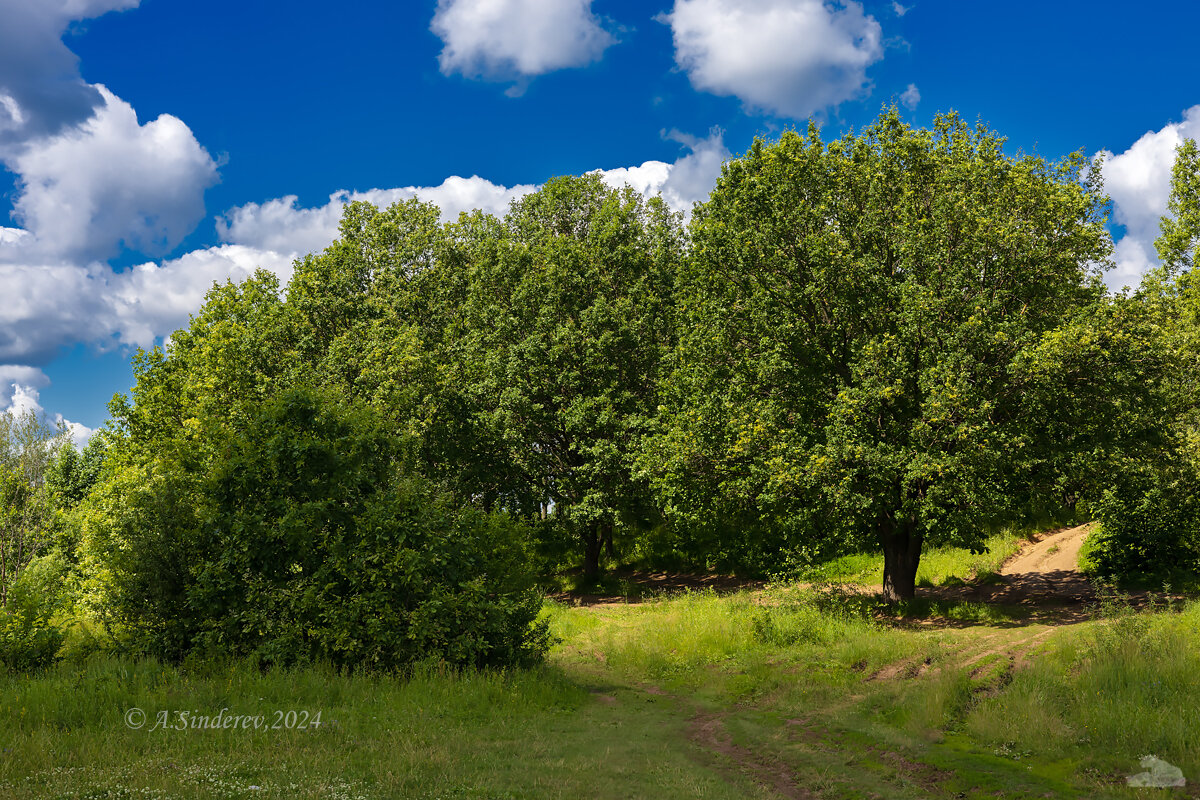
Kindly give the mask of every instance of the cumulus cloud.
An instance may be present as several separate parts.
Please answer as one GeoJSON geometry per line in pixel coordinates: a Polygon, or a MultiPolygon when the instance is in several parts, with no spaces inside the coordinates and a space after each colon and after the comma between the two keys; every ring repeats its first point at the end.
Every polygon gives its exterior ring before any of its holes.
{"type": "Polygon", "coordinates": [[[221,241],[279,253],[299,255],[323,250],[336,238],[344,207],[350,202],[363,201],[382,207],[414,198],[433,203],[441,209],[443,220],[454,220],[462,213],[477,209],[499,215],[506,211],[512,201],[535,190],[535,185],[500,186],[477,176],[466,178],[452,176],[438,186],[377,189],[361,192],[340,191],[332,194],[325,205],[310,208],[298,207],[298,197],[291,195],[261,203],[250,203],[228,210],[216,223],[221,241]]]}
{"type": "Polygon", "coordinates": [[[187,323],[189,315],[197,310],[213,282],[245,280],[256,268],[269,269],[286,281],[291,275],[291,256],[234,245],[225,245],[196,251],[161,263],[146,263],[118,273],[103,265],[0,265],[0,282],[16,300],[0,305],[0,363],[44,364],[51,360],[64,344],[90,342],[103,350],[121,346],[151,346],[159,339],[187,323]]]}
{"type": "Polygon", "coordinates": [[[724,144],[722,131],[714,128],[707,138],[703,139],[673,130],[665,134],[666,137],[687,147],[690,152],[672,163],[648,161],[639,166],[600,171],[606,182],[615,187],[628,185],[647,196],[661,194],[664,200],[672,209],[689,215],[695,202],[706,201],[720,175],[722,164],[732,156],[724,144]]]}
{"type": "Polygon", "coordinates": [[[0,413],[6,413],[16,417],[29,413],[56,428],[60,427],[66,430],[76,448],[83,448],[96,430],[78,423],[65,419],[62,414],[47,415],[40,403],[40,395],[38,389],[32,386],[15,383],[9,385],[8,396],[5,407],[0,413]]]}
{"type": "Polygon", "coordinates": [[[139,0],[0,0],[0,109],[0,153],[27,140],[57,133],[62,129],[83,122],[103,101],[100,91],[85,83],[80,76],[76,57],[60,39],[70,22],[96,17],[108,12],[137,7],[139,0]]]}
{"type": "Polygon", "coordinates": [[[49,378],[42,370],[35,367],[11,364],[7,365],[0,364],[0,408],[8,408],[12,407],[17,388],[22,387],[26,389],[43,387],[49,384],[49,378]]]}
{"type": "MultiPolygon", "coordinates": [[[[247,273],[248,260],[278,266],[279,256],[269,253],[249,255],[234,248],[213,248],[156,265],[147,264],[117,273],[102,261],[126,248],[151,254],[165,253],[177,245],[205,215],[203,192],[217,180],[217,166],[181,120],[167,114],[141,125],[133,108],[101,85],[87,87],[99,101],[83,120],[32,136],[0,148],[0,161],[17,176],[13,217],[22,227],[0,227],[0,285],[5,286],[6,300],[0,307],[0,364],[44,365],[64,346],[83,341],[105,348],[121,344],[146,345],[186,321],[213,280],[247,273]]],[[[68,21],[136,5],[136,0],[48,0],[38,5],[40,14],[51,14],[57,22],[44,28],[57,38],[68,21]]],[[[0,103],[0,117],[25,114],[20,102],[0,103]]],[[[17,13],[18,21],[27,20],[32,12],[17,13]]],[[[0,379],[7,384],[10,376],[0,370],[0,379]]],[[[0,10],[8,10],[7,0],[0,0],[0,10]]]]}
{"type": "Polygon", "coordinates": [[[1105,159],[1103,170],[1105,189],[1113,201],[1113,221],[1124,228],[1124,235],[1116,241],[1114,256],[1116,267],[1106,275],[1106,282],[1114,289],[1137,285],[1146,271],[1159,264],[1153,243],[1159,233],[1159,219],[1166,212],[1176,148],[1185,138],[1200,139],[1200,104],[1185,111],[1182,121],[1170,123],[1158,130],[1147,132],[1120,155],[1105,150],[1100,153],[1105,159]]]}
{"type": "Polygon", "coordinates": [[[918,87],[914,84],[910,83],[905,90],[900,96],[900,103],[910,110],[914,110],[920,102],[921,96],[918,87]]]}
{"type": "Polygon", "coordinates": [[[677,65],[687,72],[696,90],[738,97],[749,108],[791,118],[805,118],[820,110],[863,95],[869,88],[866,69],[883,57],[881,25],[854,0],[836,3],[819,0],[675,0],[672,11],[658,18],[671,26],[677,65]]]}
{"type": "MultiPolygon", "coordinates": [[[[381,207],[415,198],[438,205],[444,221],[456,219],[461,213],[478,209],[498,216],[505,213],[512,202],[536,190],[536,185],[524,184],[508,187],[474,176],[467,178],[454,176],[433,187],[407,187],[353,192],[345,190],[334,193],[325,204],[314,207],[301,207],[295,194],[229,209],[216,221],[220,241],[245,248],[245,252],[269,253],[278,258],[289,258],[323,250],[336,238],[344,207],[350,202],[365,201],[381,207]]],[[[665,136],[686,146],[690,152],[673,162],[648,161],[638,166],[597,170],[611,186],[618,187],[627,184],[647,196],[660,192],[670,207],[677,211],[690,212],[694,202],[706,199],[720,173],[721,165],[731,155],[723,142],[722,131],[715,129],[703,139],[672,131],[665,136]]]]}
{"type": "MultiPolygon", "coordinates": [[[[0,242],[17,245],[18,258],[49,257],[84,260],[115,256],[121,246],[149,254],[165,253],[178,244],[204,216],[203,192],[217,181],[217,164],[196,140],[186,124],[167,114],[141,125],[133,108],[102,86],[96,87],[104,102],[87,121],[55,135],[29,142],[5,163],[17,175],[19,191],[13,216],[32,235],[18,242],[0,236],[0,242]]],[[[0,246],[0,258],[14,248],[0,246]]]]}
{"type": "Polygon", "coordinates": [[[582,66],[598,60],[615,39],[591,10],[592,0],[439,0],[430,29],[445,43],[439,57],[440,70],[447,75],[459,73],[466,77],[502,81],[523,79],[561,69],[582,66]]]}
{"type": "Polygon", "coordinates": [[[102,86],[84,83],[75,56],[61,40],[70,23],[137,6],[140,0],[0,0],[0,163],[15,175],[14,227],[0,227],[0,281],[6,296],[0,307],[0,410],[31,410],[50,421],[67,425],[78,442],[92,432],[59,416],[46,415],[38,400],[38,389],[49,382],[39,366],[53,359],[64,345],[87,342],[105,349],[120,345],[148,345],[186,322],[213,281],[244,278],[258,265],[288,274],[291,260],[273,253],[232,246],[210,248],[157,264],[149,263],[118,272],[102,262],[124,250],[163,255],[178,245],[205,215],[203,192],[217,181],[217,165],[182,121],[167,114],[142,125],[132,107],[102,86]]]}
{"type": "MultiPolygon", "coordinates": [[[[181,120],[165,115],[142,126],[133,109],[102,86],[95,87],[104,104],[81,124],[25,143],[4,162],[16,173],[18,190],[14,215],[24,228],[0,227],[0,281],[8,296],[0,308],[0,363],[44,364],[53,358],[61,346],[82,341],[108,347],[123,344],[145,345],[186,321],[213,280],[246,273],[247,254],[220,248],[191,254],[159,265],[143,265],[118,273],[99,260],[114,254],[123,246],[145,252],[163,252],[177,245],[204,216],[203,191],[216,180],[216,165],[181,120]]],[[[273,264],[279,256],[255,253],[254,260],[273,264]]]]}

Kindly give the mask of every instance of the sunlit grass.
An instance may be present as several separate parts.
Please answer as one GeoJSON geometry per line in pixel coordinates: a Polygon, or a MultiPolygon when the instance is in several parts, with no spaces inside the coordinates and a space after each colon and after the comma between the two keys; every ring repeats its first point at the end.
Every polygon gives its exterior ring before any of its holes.
{"type": "Polygon", "coordinates": [[[688,716],[672,701],[609,704],[596,698],[598,689],[553,667],[513,672],[454,672],[431,667],[409,676],[342,674],[320,667],[263,673],[240,663],[197,672],[144,661],[96,658],[80,670],[63,664],[37,677],[0,676],[0,797],[323,798],[383,798],[648,796],[734,798],[749,793],[740,782],[723,780],[692,762],[685,733],[688,716]],[[263,714],[270,725],[277,710],[321,712],[320,726],[304,730],[150,730],[160,711],[188,710],[214,716],[224,708],[227,714],[263,714]],[[140,730],[129,729],[123,717],[133,706],[145,710],[148,723],[140,730]]]}
{"type": "Polygon", "coordinates": [[[1003,693],[979,704],[967,718],[967,730],[979,741],[1031,749],[1047,757],[1068,757],[1097,761],[1102,768],[1120,769],[1134,766],[1138,757],[1153,753],[1183,768],[1192,777],[1200,770],[1200,638],[1200,603],[1192,602],[1180,613],[1119,611],[1108,619],[1058,636],[1051,650],[1017,673],[1003,693]]]}
{"type": "Polygon", "coordinates": [[[872,619],[869,604],[849,603],[810,590],[781,588],[762,592],[744,592],[722,596],[711,592],[691,593],[644,603],[606,607],[598,613],[557,606],[552,612],[551,630],[563,640],[552,656],[557,662],[599,668],[632,681],[650,681],[676,691],[695,691],[701,688],[744,694],[767,692],[780,681],[789,680],[786,666],[821,661],[824,672],[848,673],[850,665],[859,664],[859,670],[903,657],[925,645],[922,641],[872,619]],[[582,625],[578,619],[589,615],[592,621],[582,625]]]}
{"type": "Polygon", "coordinates": [[[0,797],[392,798],[752,797],[771,795],[752,769],[696,740],[696,719],[719,717],[721,734],[758,764],[781,764],[827,796],[958,797],[1124,796],[1120,775],[1151,751],[1184,769],[1190,779],[1200,768],[1200,607],[1140,614],[1112,606],[1107,619],[1058,629],[976,602],[917,602],[881,611],[875,599],[795,585],[724,595],[704,591],[645,602],[584,608],[548,602],[544,612],[558,641],[541,669],[504,672],[457,672],[431,665],[407,675],[347,674],[321,666],[264,673],[243,663],[164,666],[153,661],[94,656],[78,665],[63,663],[38,676],[0,676],[0,797]],[[159,710],[264,714],[292,709],[321,713],[321,725],[311,730],[130,730],[123,716],[129,707],[143,708],[152,722],[159,710]]]}

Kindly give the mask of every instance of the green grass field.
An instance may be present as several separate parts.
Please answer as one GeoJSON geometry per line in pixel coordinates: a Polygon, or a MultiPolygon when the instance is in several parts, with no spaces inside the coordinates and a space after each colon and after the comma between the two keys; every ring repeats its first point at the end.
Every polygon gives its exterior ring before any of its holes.
{"type": "MultiPolygon", "coordinates": [[[[928,606],[918,622],[856,598],[791,585],[723,596],[708,593],[586,608],[549,603],[545,612],[559,641],[541,669],[506,673],[452,673],[431,666],[410,676],[346,675],[318,668],[263,673],[240,664],[180,668],[108,657],[57,666],[38,677],[0,676],[0,795],[5,798],[843,798],[1145,797],[1123,783],[1142,756],[1153,753],[1200,778],[1200,602],[1135,612],[1116,603],[1087,621],[949,603],[928,606]],[[263,715],[266,730],[180,726],[180,710],[199,717],[263,715]],[[142,728],[131,729],[125,718],[134,707],[146,715],[142,728]],[[170,729],[153,730],[165,711],[170,729]],[[311,724],[296,730],[303,712],[311,724]]],[[[1188,791],[1159,789],[1155,797],[1192,796],[1188,791]]]]}

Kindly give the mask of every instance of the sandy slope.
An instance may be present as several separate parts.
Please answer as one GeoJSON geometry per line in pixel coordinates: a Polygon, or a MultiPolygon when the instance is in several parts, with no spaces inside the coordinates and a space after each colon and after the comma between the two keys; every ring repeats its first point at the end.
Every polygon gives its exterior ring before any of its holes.
{"type": "Polygon", "coordinates": [[[1076,572],[1078,555],[1083,542],[1092,525],[1090,523],[1073,528],[1056,531],[1035,542],[1028,544],[1002,567],[1001,574],[1007,576],[1076,572]]]}
{"type": "Polygon", "coordinates": [[[1092,525],[1086,524],[1072,528],[1056,531],[1024,546],[1019,553],[1003,565],[1000,572],[1005,584],[996,586],[990,600],[1017,600],[1038,597],[1071,600],[1083,600],[1092,597],[1092,589],[1088,580],[1078,571],[1077,560],[1081,546],[1092,525]]]}

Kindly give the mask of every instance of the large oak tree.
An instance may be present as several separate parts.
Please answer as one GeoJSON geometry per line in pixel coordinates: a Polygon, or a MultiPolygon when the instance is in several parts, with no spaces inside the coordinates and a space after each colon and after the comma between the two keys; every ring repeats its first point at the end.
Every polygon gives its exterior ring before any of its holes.
{"type": "Polygon", "coordinates": [[[1110,249],[1100,186],[1081,177],[1089,166],[1080,154],[1053,165],[1033,156],[1006,156],[1002,137],[950,115],[938,117],[932,130],[912,129],[893,108],[863,132],[826,144],[813,126],[804,135],[789,131],[776,144],[755,143],[749,154],[726,165],[709,202],[696,210],[692,230],[693,254],[680,280],[681,339],[667,413],[668,429],[653,452],[672,514],[686,521],[712,509],[843,546],[876,546],[885,554],[884,595],[891,600],[912,597],[922,545],[928,542],[979,544],[985,524],[1011,515],[1027,494],[1028,468],[1046,422],[1030,414],[1030,386],[1023,376],[1028,352],[1076,309],[1096,303],[1104,295],[1097,268],[1110,249]]]}

